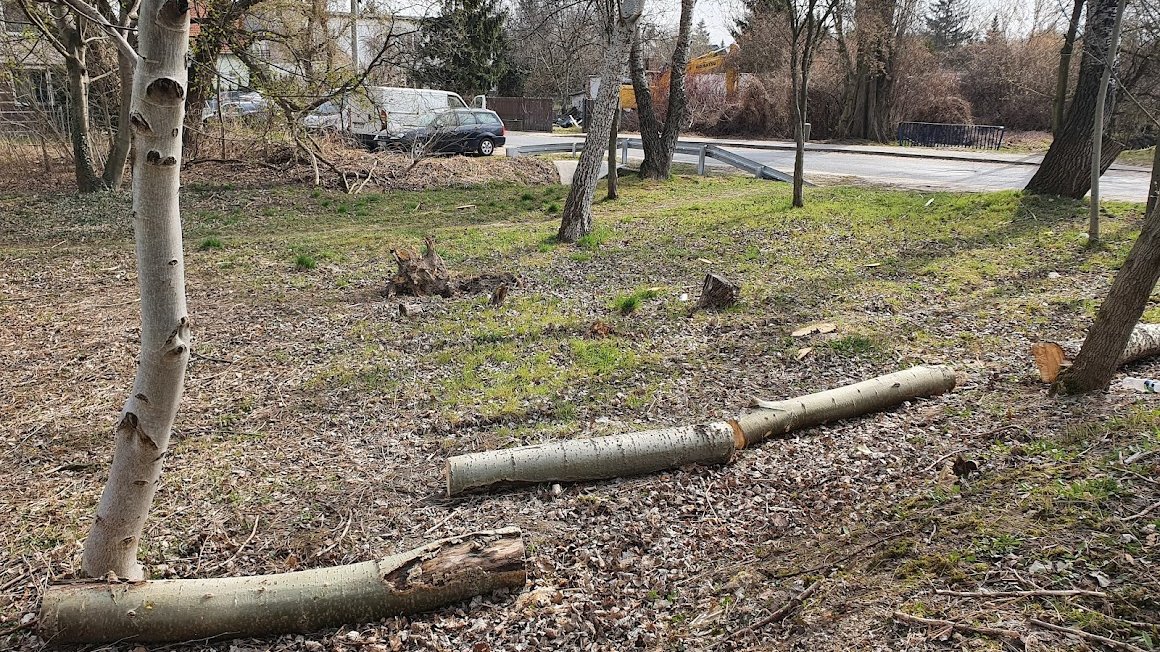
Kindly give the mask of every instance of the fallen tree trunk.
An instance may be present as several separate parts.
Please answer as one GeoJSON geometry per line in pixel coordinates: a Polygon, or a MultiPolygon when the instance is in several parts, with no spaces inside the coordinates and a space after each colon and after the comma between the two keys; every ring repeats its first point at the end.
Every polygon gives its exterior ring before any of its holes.
{"type": "Polygon", "coordinates": [[[452,496],[471,490],[533,483],[595,480],[647,473],[691,464],[723,464],[730,460],[734,451],[759,443],[769,436],[885,409],[914,398],[937,395],[953,389],[956,377],[950,368],[919,366],[852,385],[778,402],[756,401],[760,410],[726,422],[680,427],[581,440],[573,440],[456,456],[449,459],[446,470],[448,495],[452,496]]]}
{"type": "Polygon", "coordinates": [[[688,426],[588,439],[560,441],[508,449],[488,451],[451,457],[446,467],[447,493],[452,496],[471,490],[533,483],[593,480],[647,473],[692,464],[721,464],[728,462],[736,448],[734,429],[727,423],[720,422],[715,424],[688,426]]]}
{"type": "MultiPolygon", "coordinates": [[[[1070,366],[1070,362],[1078,353],[1083,344],[1082,340],[1062,343],[1048,342],[1037,342],[1032,345],[1031,351],[1041,380],[1048,383],[1054,383],[1063,369],[1070,366]]],[[[1137,324],[1132,331],[1126,346],[1117,363],[1117,367],[1145,358],[1160,355],[1160,324],[1137,324]]]]}
{"type": "Polygon", "coordinates": [[[39,625],[41,638],[52,643],[165,642],[218,638],[261,637],[286,633],[305,633],[348,623],[374,622],[389,616],[422,612],[504,588],[520,590],[526,581],[523,540],[519,528],[507,528],[442,539],[377,561],[266,576],[166,580],[131,583],[87,582],[50,586],[44,594],[39,625]]]}
{"type": "Polygon", "coordinates": [[[755,400],[754,406],[762,409],[742,416],[734,422],[746,447],[762,442],[769,436],[785,434],[792,431],[846,418],[883,410],[915,398],[934,396],[953,390],[956,381],[953,370],[943,366],[918,366],[846,386],[791,399],[774,402],[755,400]]]}

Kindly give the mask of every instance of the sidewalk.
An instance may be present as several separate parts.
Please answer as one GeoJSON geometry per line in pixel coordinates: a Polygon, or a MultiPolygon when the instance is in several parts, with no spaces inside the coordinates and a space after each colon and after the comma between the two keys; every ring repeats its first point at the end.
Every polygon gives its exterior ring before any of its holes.
{"type": "MultiPolygon", "coordinates": [[[[899,157],[1031,166],[1039,166],[1044,156],[1038,153],[1016,153],[973,150],[960,150],[882,145],[855,145],[814,143],[806,142],[806,152],[841,153],[899,157]]],[[[734,148],[783,151],[794,151],[795,142],[779,140],[698,137],[681,137],[681,143],[696,144],[709,144],[734,148]]],[[[1133,172],[1148,172],[1148,168],[1113,164],[1110,169],[1133,172]]],[[[554,134],[550,137],[584,139],[584,134],[554,134]]],[[[634,132],[622,132],[620,136],[639,139],[639,134],[634,132]]],[[[542,137],[549,134],[535,134],[542,137]]]]}

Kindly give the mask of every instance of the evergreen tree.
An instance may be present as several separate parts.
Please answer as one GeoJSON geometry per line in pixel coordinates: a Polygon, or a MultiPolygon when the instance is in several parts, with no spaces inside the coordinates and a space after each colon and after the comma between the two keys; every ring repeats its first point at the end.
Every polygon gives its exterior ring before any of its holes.
{"type": "Polygon", "coordinates": [[[941,52],[956,49],[971,40],[974,35],[972,30],[967,27],[970,15],[968,0],[933,0],[925,20],[933,50],[941,52]]]}
{"type": "Polygon", "coordinates": [[[511,71],[509,43],[505,35],[506,12],[502,9],[498,0],[444,0],[441,16],[424,19],[420,25],[420,43],[414,81],[433,88],[454,91],[467,98],[495,90],[503,80],[506,86],[511,86],[513,79],[505,79],[511,71]]]}
{"type": "Polygon", "coordinates": [[[704,19],[701,19],[695,26],[692,32],[690,42],[690,50],[689,54],[690,58],[695,58],[714,51],[716,48],[708,31],[704,19]]]}

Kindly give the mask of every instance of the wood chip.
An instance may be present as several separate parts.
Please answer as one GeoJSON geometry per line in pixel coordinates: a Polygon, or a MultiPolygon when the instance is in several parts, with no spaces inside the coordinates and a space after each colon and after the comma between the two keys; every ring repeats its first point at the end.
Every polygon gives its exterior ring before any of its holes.
{"type": "Polygon", "coordinates": [[[822,322],[801,327],[790,333],[794,337],[802,337],[815,334],[825,334],[834,332],[837,328],[836,324],[828,322],[822,322]]]}

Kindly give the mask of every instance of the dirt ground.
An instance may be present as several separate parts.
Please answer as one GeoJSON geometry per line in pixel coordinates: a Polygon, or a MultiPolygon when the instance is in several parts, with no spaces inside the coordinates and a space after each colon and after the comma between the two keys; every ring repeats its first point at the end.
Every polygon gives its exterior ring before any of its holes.
{"type": "MultiPolygon", "coordinates": [[[[1110,204],[1102,249],[1084,245],[1084,205],[1012,194],[954,195],[839,187],[810,189],[805,210],[791,210],[786,186],[749,179],[679,177],[667,185],[624,181],[621,201],[597,204],[597,231],[577,247],[552,242],[566,189],[513,178],[466,188],[343,195],[298,184],[244,183],[222,169],[188,181],[183,199],[189,300],[196,340],[181,413],[140,556],[154,577],[211,577],[288,571],[373,559],[455,533],[515,525],[525,533],[529,582],[522,593],[485,596],[431,613],[276,639],[196,642],[162,648],[185,650],[1067,650],[1105,649],[1105,645],[1033,624],[1032,618],[1153,650],[1160,638],[1160,509],[1145,511],[1160,500],[1160,403],[1117,383],[1105,394],[1052,399],[1034,375],[1028,352],[1032,340],[1079,338],[1137,230],[1139,205],[1110,204]],[[442,496],[446,457],[477,450],[715,420],[741,413],[752,397],[778,399],[834,387],[920,363],[951,364],[959,377],[954,393],[791,435],[739,453],[731,463],[602,482],[533,487],[453,499],[442,496]],[[488,306],[485,297],[424,298],[421,317],[407,320],[381,292],[394,269],[391,248],[417,245],[428,233],[458,275],[508,270],[522,278],[503,307],[488,306]],[[688,313],[708,270],[742,284],[742,303],[727,311],[688,313]],[[813,594],[778,623],[760,622],[815,582],[813,594]],[[838,326],[832,334],[792,337],[797,327],[824,319],[838,326]],[[979,471],[961,480],[950,469],[956,455],[978,462],[979,471]],[[969,629],[981,625],[1017,631],[1020,640],[996,638],[969,629]],[[956,621],[961,628],[905,624],[906,616],[956,621]],[[1085,595],[1046,595],[1042,590],[1085,590],[1085,595]]],[[[0,436],[9,478],[0,489],[0,506],[13,516],[0,523],[0,649],[37,650],[38,599],[49,582],[73,576],[109,461],[112,426],[131,383],[138,343],[133,248],[125,195],[84,197],[47,187],[0,192],[0,436]]],[[[1132,376],[1160,377],[1160,361],[1128,368],[1132,376]]],[[[136,650],[128,641],[98,649],[136,650]]]]}

